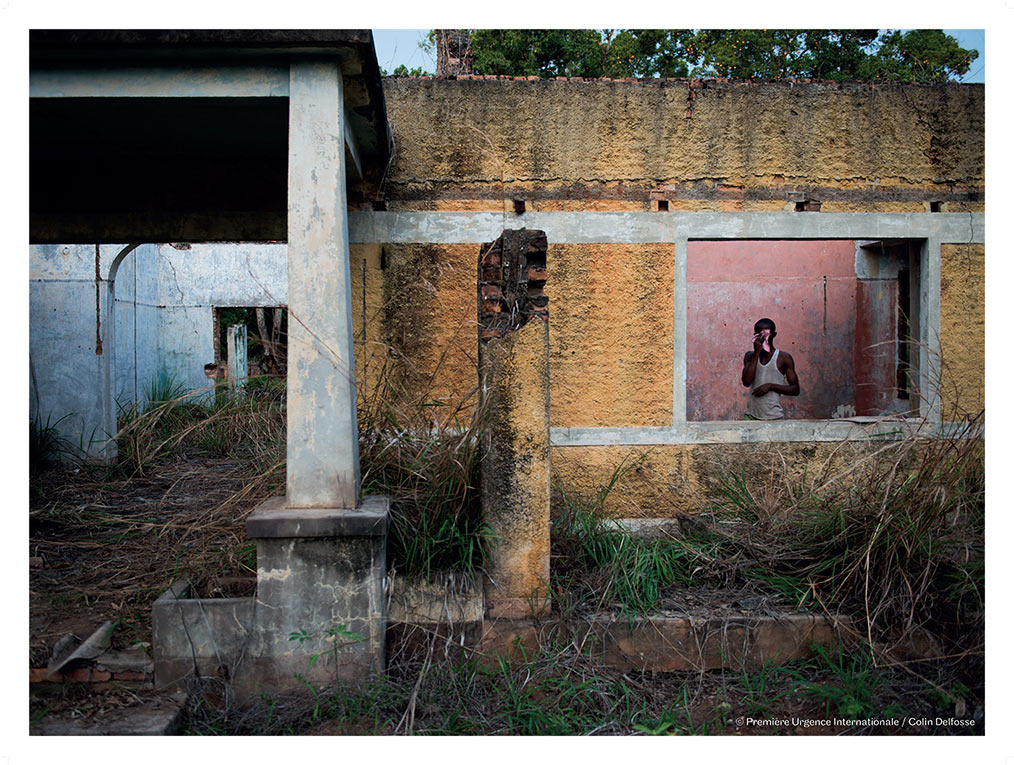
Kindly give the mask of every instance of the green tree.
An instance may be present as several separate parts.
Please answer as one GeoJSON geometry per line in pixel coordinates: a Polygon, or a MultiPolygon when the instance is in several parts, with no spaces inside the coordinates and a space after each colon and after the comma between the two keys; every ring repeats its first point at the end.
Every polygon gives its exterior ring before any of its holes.
{"type": "Polygon", "coordinates": [[[547,77],[564,76],[597,77],[721,77],[762,79],[803,78],[844,81],[942,82],[966,73],[979,52],[961,48],[955,39],[939,30],[887,30],[878,35],[878,30],[471,30],[475,73],[547,77]]]}
{"type": "Polygon", "coordinates": [[[887,30],[880,38],[880,46],[876,56],[865,62],[864,79],[906,82],[938,83],[967,73],[972,62],[979,57],[978,51],[963,49],[954,38],[940,30],[920,29],[903,32],[887,30]]]}
{"type": "Polygon", "coordinates": [[[545,78],[558,76],[595,77],[602,76],[605,50],[601,43],[601,34],[594,30],[472,30],[474,70],[477,74],[494,74],[516,76],[537,76],[545,78]]]}
{"type": "Polygon", "coordinates": [[[421,67],[414,67],[410,70],[405,64],[400,64],[389,74],[385,69],[381,68],[381,76],[423,76],[432,74],[424,71],[421,67]]]}

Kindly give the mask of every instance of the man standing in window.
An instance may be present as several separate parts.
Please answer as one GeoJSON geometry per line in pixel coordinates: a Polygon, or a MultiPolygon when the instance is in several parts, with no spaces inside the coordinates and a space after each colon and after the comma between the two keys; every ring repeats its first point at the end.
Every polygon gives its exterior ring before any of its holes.
{"type": "Polygon", "coordinates": [[[754,324],[753,350],[745,353],[742,384],[750,388],[744,419],[759,420],[775,420],[784,418],[784,412],[780,402],[781,395],[797,396],[801,391],[791,355],[774,348],[774,339],[777,334],[775,324],[771,319],[763,318],[754,324]]]}

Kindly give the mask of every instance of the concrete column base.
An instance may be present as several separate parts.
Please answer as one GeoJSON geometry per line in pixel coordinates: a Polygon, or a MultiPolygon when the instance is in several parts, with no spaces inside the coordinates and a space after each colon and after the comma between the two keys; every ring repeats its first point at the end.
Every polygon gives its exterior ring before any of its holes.
{"type": "Polygon", "coordinates": [[[366,497],[357,509],[302,509],[285,507],[285,498],[277,497],[264,501],[247,519],[247,535],[257,540],[258,577],[251,636],[244,671],[234,679],[235,689],[241,696],[261,692],[277,693],[305,689],[308,682],[315,687],[332,686],[336,681],[358,682],[384,667],[386,542],[389,522],[389,500],[385,497],[366,497]]]}

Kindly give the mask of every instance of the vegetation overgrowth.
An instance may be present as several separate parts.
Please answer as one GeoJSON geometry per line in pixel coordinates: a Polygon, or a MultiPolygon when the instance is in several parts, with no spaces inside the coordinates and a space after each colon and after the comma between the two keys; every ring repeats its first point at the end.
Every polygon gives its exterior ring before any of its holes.
{"type": "MultiPolygon", "coordinates": [[[[979,51],[962,48],[957,39],[939,29],[884,30],[864,29],[611,29],[474,29],[454,31],[467,34],[475,74],[488,75],[601,78],[651,78],[660,77],[705,78],[720,77],[761,80],[808,78],[831,81],[937,83],[960,79],[979,56],[979,51]]],[[[431,30],[422,48],[432,49],[447,44],[441,37],[451,30],[431,30]]],[[[424,72],[400,67],[394,75],[418,75],[424,72]]]]}
{"type": "Polygon", "coordinates": [[[265,697],[261,704],[240,708],[210,701],[222,695],[221,681],[207,680],[198,688],[183,731],[189,735],[753,735],[813,733],[810,723],[820,724],[820,733],[869,735],[890,734],[982,735],[981,684],[942,660],[922,666],[919,677],[899,667],[875,667],[865,651],[818,651],[812,659],[792,662],[782,667],[739,668],[709,672],[629,672],[605,666],[590,657],[587,646],[548,639],[541,648],[527,654],[519,644],[516,658],[449,649],[434,636],[427,656],[394,656],[386,673],[373,675],[364,685],[316,689],[301,697],[265,697]],[[972,725],[945,727],[908,724],[942,716],[974,720],[972,725]],[[775,720],[783,721],[780,726],[765,724],[775,720]]]}
{"type": "MultiPolygon", "coordinates": [[[[618,609],[631,615],[653,611],[675,593],[696,588],[751,588],[786,605],[846,618],[847,648],[783,668],[673,676],[666,682],[597,665],[581,646],[554,644],[518,661],[477,656],[394,662],[391,670],[362,690],[315,691],[313,703],[275,700],[257,713],[203,706],[190,715],[190,733],[301,732],[330,720],[338,732],[400,733],[629,734],[728,733],[736,710],[769,717],[790,708],[853,717],[944,712],[970,716],[981,702],[984,613],[984,448],[977,416],[948,438],[926,438],[917,430],[894,440],[840,443],[819,469],[795,475],[777,445],[770,446],[771,470],[747,473],[724,468],[698,514],[669,513],[675,521],[651,539],[631,534],[608,518],[606,499],[621,488],[636,463],[624,461],[594,499],[582,500],[561,486],[555,493],[552,546],[553,608],[556,616],[618,609]],[[914,670],[903,657],[923,653],[914,670]]],[[[103,564],[49,595],[51,607],[68,598],[120,598],[116,608],[134,639],[143,639],[147,608],[170,579],[185,575],[221,589],[229,576],[253,573],[254,555],[241,523],[258,500],[284,490],[284,384],[278,379],[252,380],[242,395],[212,390],[195,395],[163,379],[148,392],[146,406],[123,409],[118,440],[121,461],[113,467],[87,467],[60,491],[95,494],[88,501],[67,501],[71,495],[33,493],[33,551],[49,563],[79,548],[103,564]],[[161,502],[113,500],[142,495],[146,484],[157,487],[161,502]]],[[[392,497],[391,560],[398,573],[431,577],[450,569],[476,576],[493,539],[479,512],[477,471],[481,454],[483,416],[472,392],[453,403],[435,396],[427,385],[400,388],[397,375],[383,370],[359,400],[363,491],[392,497]]]]}
{"type": "Polygon", "coordinates": [[[841,442],[819,470],[794,476],[777,446],[770,449],[771,470],[719,474],[719,494],[702,498],[706,510],[692,515],[678,514],[662,535],[647,539],[634,537],[616,527],[605,514],[605,500],[632,465],[621,465],[595,500],[582,502],[560,490],[554,521],[553,558],[554,583],[568,593],[567,607],[648,611],[655,607],[663,593],[679,586],[732,587],[753,585],[763,592],[781,596],[787,605],[851,618],[860,639],[879,652],[927,638],[947,654],[982,653],[984,642],[984,441],[975,435],[979,417],[948,438],[925,438],[917,431],[901,439],[870,443],[841,442]]]}

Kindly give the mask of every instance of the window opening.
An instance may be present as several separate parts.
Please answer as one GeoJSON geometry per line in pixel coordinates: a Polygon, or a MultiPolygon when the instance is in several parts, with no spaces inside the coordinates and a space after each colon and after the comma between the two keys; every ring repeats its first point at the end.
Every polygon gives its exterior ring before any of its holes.
{"type": "MultiPolygon", "coordinates": [[[[752,349],[754,323],[765,317],[776,323],[774,350],[790,356],[801,387],[798,396],[779,394],[785,419],[864,419],[917,414],[919,408],[912,381],[918,380],[917,355],[912,346],[918,335],[918,276],[919,243],[907,240],[869,242],[848,240],[724,240],[687,243],[686,408],[688,421],[744,420],[751,390],[742,383],[745,357],[752,349]]],[[[788,381],[775,383],[792,388],[788,381]]]]}

